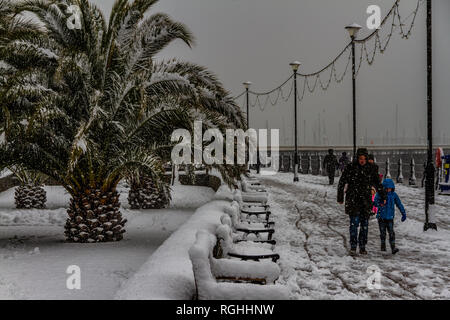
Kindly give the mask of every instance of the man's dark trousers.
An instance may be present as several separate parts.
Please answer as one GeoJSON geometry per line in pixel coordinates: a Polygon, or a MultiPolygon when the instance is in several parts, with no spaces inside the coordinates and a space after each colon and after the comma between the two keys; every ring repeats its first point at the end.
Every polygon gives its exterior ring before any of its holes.
{"type": "Polygon", "coordinates": [[[369,217],[359,216],[350,216],[350,241],[351,249],[356,249],[359,242],[360,249],[365,249],[366,243],[367,245],[368,235],[369,217]],[[358,227],[360,227],[359,232],[359,237],[358,234],[358,227]]]}
{"type": "Polygon", "coordinates": [[[329,183],[331,185],[333,185],[334,184],[335,172],[330,170],[328,171],[329,183]]]}

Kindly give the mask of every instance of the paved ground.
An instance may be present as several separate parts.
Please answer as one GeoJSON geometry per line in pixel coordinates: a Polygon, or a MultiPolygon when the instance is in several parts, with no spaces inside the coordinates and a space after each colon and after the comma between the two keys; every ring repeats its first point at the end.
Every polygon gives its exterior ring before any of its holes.
{"type": "Polygon", "coordinates": [[[450,272],[448,266],[450,254],[450,234],[449,229],[450,197],[437,196],[437,205],[438,213],[436,217],[439,231],[423,232],[423,190],[400,186],[396,188],[408,213],[408,221],[400,223],[400,213],[395,218],[397,243],[400,251],[395,257],[390,252],[382,253],[379,249],[380,245],[378,225],[375,218],[370,221],[369,230],[368,256],[349,257],[348,252],[349,247],[348,232],[349,220],[343,211],[344,207],[336,203],[336,181],[334,186],[327,186],[327,178],[307,175],[301,175],[299,184],[293,185],[292,180],[293,174],[280,174],[273,177],[261,178],[271,193],[271,206],[277,220],[277,249],[280,253],[283,277],[279,282],[288,284],[292,291],[295,299],[446,299],[450,298],[450,272]],[[374,278],[373,270],[379,270],[381,289],[369,289],[367,283],[369,277],[374,278]]]}

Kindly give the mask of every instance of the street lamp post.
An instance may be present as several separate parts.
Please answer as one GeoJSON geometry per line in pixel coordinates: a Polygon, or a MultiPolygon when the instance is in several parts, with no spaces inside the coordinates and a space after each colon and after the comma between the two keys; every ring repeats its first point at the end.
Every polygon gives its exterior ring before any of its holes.
{"type": "Polygon", "coordinates": [[[293,61],[295,62],[290,63],[290,65],[294,73],[294,108],[295,130],[295,136],[294,141],[295,141],[294,162],[294,182],[298,182],[299,181],[298,174],[298,138],[297,117],[297,72],[301,64],[301,63],[297,61],[293,61]]]}
{"type": "Polygon", "coordinates": [[[425,218],[424,231],[431,229],[437,230],[437,226],[434,222],[430,222],[430,212],[435,203],[435,193],[434,188],[435,170],[433,158],[433,139],[432,116],[432,73],[432,0],[427,0],[427,73],[427,128],[428,148],[426,172],[425,191],[425,218]]]}
{"type": "Polygon", "coordinates": [[[352,52],[352,84],[353,104],[353,155],[356,155],[356,73],[355,50],[355,40],[357,35],[359,31],[362,27],[355,23],[351,25],[350,25],[344,28],[348,31],[351,38],[352,52]]]}
{"type": "MultiPolygon", "coordinates": [[[[246,105],[247,123],[247,131],[250,127],[249,122],[249,89],[252,83],[249,81],[243,83],[244,86],[246,91],[246,105]]],[[[250,142],[249,140],[249,144],[247,147],[246,156],[248,168],[248,172],[250,169],[250,159],[249,154],[250,142]]]]}

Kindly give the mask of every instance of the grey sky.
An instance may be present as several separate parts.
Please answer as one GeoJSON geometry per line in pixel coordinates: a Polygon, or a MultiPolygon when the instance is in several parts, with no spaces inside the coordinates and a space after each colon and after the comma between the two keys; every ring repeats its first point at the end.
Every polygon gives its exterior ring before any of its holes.
{"type": "MultiPolygon", "coordinates": [[[[368,34],[366,8],[372,4],[380,5],[383,17],[393,4],[393,0],[179,0],[161,0],[151,11],[168,13],[175,19],[185,23],[195,35],[198,44],[191,50],[180,43],[173,44],[162,53],[161,58],[177,57],[204,65],[217,74],[227,88],[237,95],[243,91],[242,81],[253,81],[252,90],[264,91],[274,88],[292,74],[288,63],[296,59],[303,63],[301,71],[312,72],[326,64],[350,41],[344,27],[354,21],[364,27],[360,36],[368,34]]],[[[419,13],[412,37],[403,41],[396,31],[386,54],[377,56],[373,66],[363,65],[357,81],[358,137],[366,136],[376,139],[387,135],[387,130],[391,138],[395,136],[395,109],[398,104],[399,123],[397,135],[401,142],[426,142],[419,137],[426,137],[426,56],[425,9],[424,5],[419,13]]],[[[350,72],[342,84],[332,84],[327,92],[320,91],[307,95],[299,109],[299,143],[309,145],[319,142],[319,113],[321,120],[321,144],[350,144],[351,78],[350,72]]],[[[434,55],[435,143],[441,143],[444,137],[450,141],[450,39],[448,35],[450,30],[450,0],[434,0],[434,55]]],[[[251,126],[255,128],[280,128],[281,145],[293,145],[293,100],[275,107],[269,106],[263,112],[256,107],[250,110],[251,126]]],[[[415,8],[416,0],[403,0],[400,5],[402,16],[406,17],[415,8]]],[[[108,16],[113,0],[94,0],[108,16]]],[[[239,104],[244,108],[244,100],[240,99],[239,104]]],[[[345,66],[338,66],[338,73],[345,66]]]]}

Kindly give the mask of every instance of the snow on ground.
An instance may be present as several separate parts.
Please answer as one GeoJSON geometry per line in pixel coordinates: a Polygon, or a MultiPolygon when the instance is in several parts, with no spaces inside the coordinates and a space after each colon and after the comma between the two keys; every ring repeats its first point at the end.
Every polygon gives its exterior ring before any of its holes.
{"type": "MultiPolygon", "coordinates": [[[[127,188],[120,188],[123,215],[129,220],[124,240],[116,243],[88,244],[64,244],[63,228],[69,196],[59,187],[47,187],[48,210],[17,210],[13,208],[13,188],[0,194],[0,299],[103,299],[122,298],[145,299],[190,299],[194,289],[192,269],[187,251],[194,240],[195,233],[200,228],[212,231],[220,216],[225,202],[219,200],[203,205],[213,199],[230,200],[225,189],[216,194],[209,188],[177,185],[173,189],[173,203],[170,208],[162,210],[130,210],[126,201],[127,188]],[[67,290],[66,285],[68,265],[81,266],[81,290],[67,290]],[[204,206],[190,219],[196,207],[204,206]]],[[[276,250],[280,255],[281,278],[276,283],[288,285],[292,299],[450,299],[450,274],[448,267],[450,252],[450,197],[436,195],[436,220],[439,230],[423,232],[424,213],[424,190],[400,185],[396,189],[407,211],[408,219],[402,224],[396,215],[396,235],[399,252],[396,256],[380,252],[378,224],[374,218],[370,221],[368,255],[353,257],[348,256],[348,217],[344,212],[344,207],[336,203],[336,186],[327,186],[327,177],[300,175],[300,182],[294,185],[292,174],[280,173],[275,176],[261,177],[270,194],[270,203],[276,224],[276,250]],[[368,289],[369,269],[378,269],[381,273],[381,289],[368,289]]]]}
{"type": "Polygon", "coordinates": [[[131,277],[157,248],[179,227],[192,215],[196,208],[210,201],[214,195],[214,190],[204,187],[174,185],[172,195],[173,200],[170,208],[159,210],[130,210],[127,201],[127,188],[120,188],[123,215],[128,219],[124,241],[111,243],[91,244],[73,244],[64,242],[63,226],[66,219],[66,209],[70,196],[60,187],[46,187],[48,201],[46,210],[14,210],[14,188],[10,189],[0,194],[0,299],[111,299],[124,281],[131,277]],[[66,272],[69,265],[78,265],[81,269],[81,290],[68,290],[65,282],[69,276],[66,272]]]}
{"type": "Polygon", "coordinates": [[[283,275],[277,282],[289,286],[293,299],[450,299],[450,271],[448,265],[450,258],[450,197],[436,196],[437,209],[436,220],[438,227],[438,232],[433,231],[423,232],[424,214],[424,190],[398,185],[396,189],[406,209],[408,218],[404,223],[400,222],[401,215],[397,212],[395,220],[396,241],[400,252],[394,256],[389,252],[381,253],[378,224],[375,218],[371,219],[369,226],[369,242],[366,249],[370,253],[366,256],[349,257],[348,253],[349,245],[349,218],[344,212],[344,207],[336,202],[336,181],[334,186],[329,186],[327,177],[307,175],[300,175],[300,183],[293,184],[293,174],[280,173],[275,176],[261,178],[271,194],[271,208],[276,220],[276,229],[277,251],[281,256],[280,263],[283,275]],[[367,281],[372,274],[368,271],[368,267],[379,268],[381,275],[381,289],[368,290],[367,281]]]}
{"type": "Polygon", "coordinates": [[[131,279],[124,284],[117,294],[115,298],[122,300],[189,300],[193,298],[195,294],[195,283],[192,265],[188,252],[195,241],[198,230],[205,230],[213,234],[217,226],[220,222],[220,216],[224,214],[225,207],[229,205],[229,201],[219,200],[219,197],[215,197],[215,201],[212,201],[197,209],[194,215],[181,227],[170,236],[157,250],[131,279]]]}

